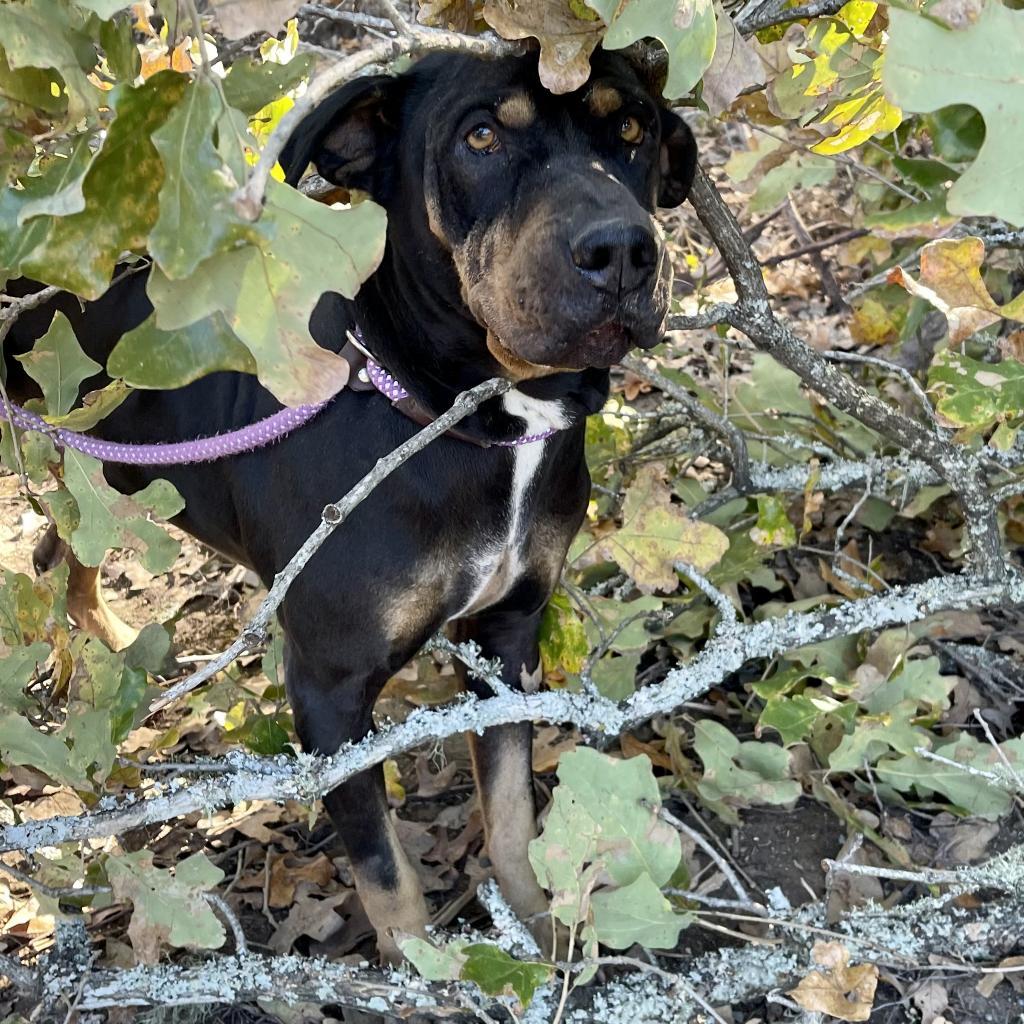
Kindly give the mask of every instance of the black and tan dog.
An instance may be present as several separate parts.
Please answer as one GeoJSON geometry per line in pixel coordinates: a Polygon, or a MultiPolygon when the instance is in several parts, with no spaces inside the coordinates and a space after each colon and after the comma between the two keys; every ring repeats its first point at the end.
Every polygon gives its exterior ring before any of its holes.
{"type": "MultiPolygon", "coordinates": [[[[584,459],[584,419],[604,404],[610,367],[630,349],[659,342],[670,294],[671,266],[652,212],[684,200],[694,171],[695,144],[683,122],[656,102],[626,58],[598,52],[589,84],[571,95],[553,96],[540,86],[535,55],[487,62],[456,55],[434,55],[399,77],[362,77],[330,97],[297,131],[283,161],[294,184],[311,161],[329,182],[366,191],[388,212],[387,248],[382,264],[352,302],[326,294],[314,314],[311,331],[322,346],[339,350],[357,324],[369,350],[432,416],[448,408],[458,392],[498,374],[518,385],[407,463],[373,493],[295,581],[279,615],[286,639],[286,684],[304,748],[328,753],[371,730],[371,708],[384,683],[446,622],[502,663],[506,684],[529,689],[539,685],[538,623],[588,502],[589,478],[584,459]],[[492,444],[553,429],[550,438],[514,448],[492,444]]],[[[159,475],[171,480],[187,501],[179,525],[208,544],[253,568],[268,584],[316,525],[325,506],[419,428],[378,393],[344,391],[310,424],[270,448],[216,463],[150,471],[108,465],[111,484],[131,492],[159,475]]],[[[428,916],[416,875],[396,839],[379,770],[340,785],[324,800],[347,848],[359,892],[385,958],[398,957],[390,929],[421,933],[428,916]]],[[[531,727],[526,724],[492,729],[472,744],[490,859],[507,898],[522,916],[536,918],[547,906],[525,856],[535,828],[531,775],[531,727]]],[[[276,410],[276,402],[249,376],[221,372],[174,392],[137,392],[97,429],[106,438],[148,443],[185,439],[239,428],[276,410]]],[[[150,311],[143,275],[134,275],[95,303],[59,300],[87,351],[98,360],[150,311]]],[[[19,320],[8,351],[26,350],[49,324],[53,306],[19,320]]],[[[77,587],[78,616],[95,626],[111,625],[95,601],[95,574],[77,587]]]]}

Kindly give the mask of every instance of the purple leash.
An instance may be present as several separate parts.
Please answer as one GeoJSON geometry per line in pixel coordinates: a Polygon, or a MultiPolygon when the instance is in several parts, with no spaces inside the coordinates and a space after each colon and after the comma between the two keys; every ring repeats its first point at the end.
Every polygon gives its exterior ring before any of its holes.
{"type": "MultiPolygon", "coordinates": [[[[106,441],[49,424],[40,416],[12,403],[9,418],[6,410],[0,405],[0,419],[10,419],[16,428],[40,432],[50,438],[56,446],[76,450],[104,462],[148,466],[184,465],[212,461],[256,450],[270,445],[306,424],[329,403],[323,402],[284,409],[245,427],[219,435],[173,443],[129,443],[106,441]]],[[[369,378],[378,391],[394,403],[408,397],[409,393],[393,376],[371,358],[366,365],[369,378]]],[[[540,433],[524,435],[514,440],[493,441],[495,446],[514,447],[545,440],[556,433],[555,428],[540,433]]]]}
{"type": "MultiPolygon", "coordinates": [[[[17,428],[37,431],[46,435],[59,447],[70,448],[105,462],[138,465],[182,465],[215,460],[265,447],[295,430],[313,418],[327,403],[320,403],[284,409],[251,425],[223,434],[189,441],[161,444],[139,444],[105,441],[52,425],[36,414],[12,404],[11,409],[13,423],[17,428]]],[[[0,408],[0,417],[7,419],[6,411],[0,408]]]]}

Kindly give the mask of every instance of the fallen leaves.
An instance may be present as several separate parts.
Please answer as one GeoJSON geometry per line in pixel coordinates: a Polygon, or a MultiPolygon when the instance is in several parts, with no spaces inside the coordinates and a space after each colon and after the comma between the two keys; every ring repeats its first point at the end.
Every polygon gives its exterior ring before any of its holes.
{"type": "Polygon", "coordinates": [[[802,979],[798,986],[787,993],[806,1011],[824,1013],[840,1020],[856,1022],[868,1020],[871,1014],[878,977],[878,968],[873,964],[849,966],[850,952],[839,942],[817,942],[812,951],[812,958],[824,970],[815,970],[802,979]]]}

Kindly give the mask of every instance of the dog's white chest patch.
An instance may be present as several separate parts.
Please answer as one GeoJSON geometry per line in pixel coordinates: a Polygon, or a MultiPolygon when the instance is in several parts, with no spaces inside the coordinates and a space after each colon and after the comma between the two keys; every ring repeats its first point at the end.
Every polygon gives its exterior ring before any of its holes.
{"type": "MultiPolygon", "coordinates": [[[[526,530],[526,510],[532,483],[543,460],[547,441],[536,441],[509,449],[513,458],[513,469],[508,501],[497,537],[473,566],[475,583],[470,599],[454,618],[477,612],[497,602],[507,595],[522,573],[523,567],[522,555],[526,530]]],[[[569,422],[560,402],[539,400],[513,389],[503,399],[505,411],[525,421],[524,435],[541,434],[547,431],[564,429],[569,422]]]]}

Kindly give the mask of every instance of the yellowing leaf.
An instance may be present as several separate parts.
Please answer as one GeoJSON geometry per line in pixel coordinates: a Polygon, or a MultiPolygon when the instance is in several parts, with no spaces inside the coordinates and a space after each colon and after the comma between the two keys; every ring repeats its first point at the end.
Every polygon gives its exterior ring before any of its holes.
{"type": "Polygon", "coordinates": [[[916,281],[900,267],[894,268],[889,277],[890,282],[899,284],[912,294],[924,299],[945,314],[949,325],[950,344],[954,345],[1003,317],[1024,320],[1024,293],[1001,308],[991,296],[982,278],[980,270],[985,254],[985,247],[981,238],[967,237],[959,240],[941,239],[927,244],[922,250],[920,279],[916,281]]]}
{"type": "Polygon", "coordinates": [[[788,994],[803,1008],[811,1012],[824,1013],[839,1020],[855,1022],[868,1020],[871,1014],[878,977],[878,968],[873,963],[849,967],[850,952],[838,942],[817,942],[812,952],[813,959],[825,969],[812,971],[788,994]]]}
{"type": "Polygon", "coordinates": [[[601,541],[601,550],[631,576],[641,590],[648,593],[658,590],[668,592],[675,590],[679,581],[674,566],[681,561],[703,572],[715,565],[726,552],[730,541],[717,527],[689,519],[678,505],[671,504],[669,488],[663,479],[660,467],[651,464],[642,468],[627,492],[623,507],[622,525],[618,530],[601,541]]]}

